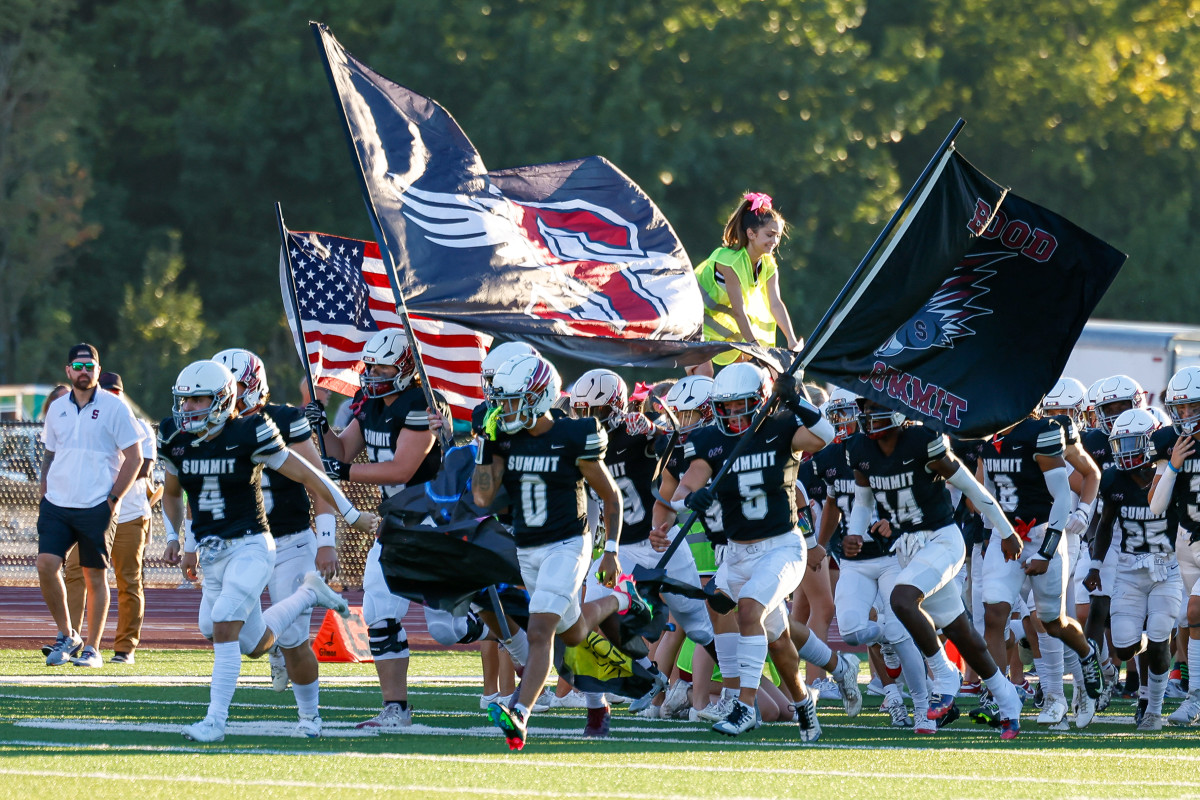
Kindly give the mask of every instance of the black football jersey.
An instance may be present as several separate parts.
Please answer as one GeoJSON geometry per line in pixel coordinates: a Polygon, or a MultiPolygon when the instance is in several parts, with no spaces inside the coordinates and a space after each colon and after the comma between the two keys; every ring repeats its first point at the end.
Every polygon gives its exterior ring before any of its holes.
{"type": "Polygon", "coordinates": [[[1101,470],[1112,464],[1111,445],[1107,433],[1097,428],[1089,428],[1080,434],[1080,441],[1083,447],[1101,470]]]}
{"type": "MultiPolygon", "coordinates": [[[[1200,541],[1200,455],[1194,450],[1192,455],[1185,459],[1174,483],[1170,505],[1171,516],[1177,524],[1187,531],[1192,542],[1200,541]]],[[[1170,427],[1157,429],[1151,436],[1152,449],[1152,458],[1157,461],[1169,459],[1172,450],[1178,439],[1178,434],[1170,427]]]]}
{"type": "Polygon", "coordinates": [[[533,547],[581,536],[586,528],[586,506],[585,481],[577,463],[578,459],[604,461],[608,444],[607,434],[597,419],[589,417],[581,419],[559,418],[545,434],[534,436],[527,431],[500,436],[495,444],[495,455],[506,459],[502,482],[511,500],[514,538],[518,547],[533,547]]]}
{"type": "Polygon", "coordinates": [[[643,435],[631,436],[622,426],[608,433],[608,446],[604,461],[621,493],[623,504],[623,524],[620,544],[630,544],[648,540],[652,524],[651,510],[655,501],[652,490],[654,473],[657,465],[654,438],[643,435]]]}
{"type": "Polygon", "coordinates": [[[1059,424],[1063,431],[1065,446],[1070,446],[1080,442],[1082,434],[1072,417],[1068,414],[1057,414],[1053,415],[1047,415],[1046,418],[1053,420],[1059,424]]]}
{"type": "MultiPolygon", "coordinates": [[[[428,406],[421,386],[413,385],[397,395],[390,405],[386,403],[387,398],[371,398],[366,400],[356,416],[361,428],[369,461],[379,463],[393,460],[401,430],[429,431],[428,406]]],[[[441,463],[441,443],[435,438],[434,445],[406,484],[380,486],[382,499],[386,500],[406,487],[427,482],[437,476],[441,463]]]]}
{"type": "Polygon", "coordinates": [[[247,418],[229,419],[214,439],[202,441],[187,432],[179,432],[172,417],[164,420],[159,425],[158,451],[166,469],[176,476],[187,497],[192,520],[192,530],[197,541],[209,536],[232,539],[269,530],[260,481],[264,459],[286,448],[278,429],[269,417],[259,414],[247,418]]]}
{"type": "Polygon", "coordinates": [[[1002,436],[997,435],[981,449],[985,473],[995,487],[996,500],[1010,522],[1016,527],[1040,525],[1048,521],[1053,499],[1035,455],[1048,456],[1062,456],[1064,449],[1064,433],[1058,423],[1051,419],[1039,419],[1030,417],[1023,420],[1002,436]]]}
{"type": "MultiPolygon", "coordinates": [[[[835,501],[842,516],[837,529],[831,538],[831,552],[842,553],[841,541],[846,535],[849,516],[853,508],[855,485],[855,478],[846,457],[847,440],[831,443],[816,454],[814,460],[818,474],[827,488],[827,496],[835,501]]],[[[863,547],[856,556],[848,557],[843,554],[839,557],[850,560],[865,560],[888,555],[891,544],[886,540],[873,538],[869,533],[864,536],[863,547]]]]}
{"type": "Polygon", "coordinates": [[[1116,524],[1122,532],[1120,545],[1122,552],[1135,555],[1169,553],[1175,551],[1175,537],[1174,510],[1170,506],[1161,516],[1151,513],[1148,500],[1149,484],[1144,487],[1138,485],[1130,473],[1113,467],[1108,467],[1102,473],[1099,491],[1106,504],[1116,509],[1116,524]]]}
{"type": "MultiPolygon", "coordinates": [[[[723,545],[729,541],[724,532],[723,512],[719,497],[692,528],[688,533],[697,533],[702,530],[714,545],[723,545]]],[[[678,482],[686,471],[688,463],[685,454],[685,443],[676,440],[672,446],[672,450],[665,463],[664,472],[668,473],[678,482]]],[[[661,458],[670,437],[660,437],[655,443],[656,455],[661,458]]],[[[693,513],[689,510],[678,515],[678,522],[681,524],[693,513]]],[[[669,503],[672,497],[664,497],[669,503]]]]}
{"type": "Polygon", "coordinates": [[[884,455],[877,442],[862,434],[855,435],[846,440],[846,458],[851,468],[865,476],[873,490],[878,518],[889,520],[894,535],[911,532],[935,530],[954,523],[953,510],[945,479],[927,469],[927,464],[946,456],[949,445],[945,436],[923,425],[909,425],[902,428],[892,455],[884,455]]]}
{"type": "MultiPolygon", "coordinates": [[[[264,504],[272,535],[279,537],[303,531],[310,527],[310,499],[303,485],[268,468],[263,470],[261,477],[261,486],[264,504]]],[[[312,429],[301,409],[281,404],[266,404],[260,411],[273,421],[285,443],[289,445],[311,440],[312,429]]]]}
{"type": "MultiPolygon", "coordinates": [[[[795,489],[800,459],[799,453],[792,452],[791,441],[800,424],[791,413],[780,413],[766,420],[754,435],[751,442],[732,464],[728,474],[723,478],[716,491],[723,510],[724,533],[733,541],[752,541],[785,534],[795,529],[798,523],[795,489]]],[[[693,431],[684,446],[685,457],[689,464],[696,459],[707,461],[715,476],[736,445],[739,438],[726,435],[713,425],[693,431]]]]}

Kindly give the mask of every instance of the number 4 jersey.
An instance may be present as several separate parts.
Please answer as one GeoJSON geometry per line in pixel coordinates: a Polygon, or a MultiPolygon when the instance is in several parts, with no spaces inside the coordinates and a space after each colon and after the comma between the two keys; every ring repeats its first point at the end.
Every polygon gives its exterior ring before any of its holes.
{"type": "Polygon", "coordinates": [[[269,530],[260,483],[260,477],[264,462],[285,449],[285,445],[274,423],[262,414],[247,418],[231,418],[213,439],[201,440],[191,434],[178,431],[173,418],[164,419],[159,427],[158,450],[167,471],[176,476],[187,496],[192,519],[192,530],[197,541],[208,536],[232,539],[269,530]]]}
{"type": "Polygon", "coordinates": [[[945,456],[949,450],[946,436],[922,425],[909,425],[902,428],[892,454],[885,455],[877,442],[859,432],[846,441],[846,457],[852,469],[866,477],[873,491],[879,518],[889,520],[893,536],[902,533],[937,530],[954,522],[953,508],[945,479],[927,468],[928,464],[945,456]]]}

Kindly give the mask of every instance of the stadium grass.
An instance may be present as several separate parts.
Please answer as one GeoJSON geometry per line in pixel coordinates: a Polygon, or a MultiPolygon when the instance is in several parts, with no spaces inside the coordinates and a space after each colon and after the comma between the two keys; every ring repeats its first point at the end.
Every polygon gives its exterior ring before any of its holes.
{"type": "Polygon", "coordinates": [[[717,736],[701,724],[639,719],[615,708],[610,739],[583,740],[583,711],[561,710],[536,715],[526,750],[512,754],[478,708],[478,656],[473,653],[415,653],[411,663],[410,694],[417,724],[408,734],[364,735],[352,727],[378,710],[378,692],[370,665],[322,665],[323,739],[292,738],[295,715],[292,695],[270,691],[266,662],[245,660],[225,742],[208,745],[183,740],[179,728],[204,716],[211,651],[139,651],[136,665],[48,669],[35,651],[0,651],[0,797],[29,798],[65,793],[93,798],[230,798],[257,795],[326,799],[338,792],[356,796],[481,797],[747,798],[770,797],[914,797],[919,798],[1200,797],[1200,728],[1170,728],[1142,735],[1132,728],[1133,701],[1118,700],[1086,730],[1055,733],[1039,729],[1032,715],[1025,716],[1020,739],[1002,743],[995,731],[971,724],[965,714],[974,701],[963,700],[964,718],[932,738],[890,728],[875,698],[866,697],[862,715],[847,720],[836,701],[820,703],[824,735],[816,746],[797,744],[793,724],[772,724],[734,739],[717,736]]]}

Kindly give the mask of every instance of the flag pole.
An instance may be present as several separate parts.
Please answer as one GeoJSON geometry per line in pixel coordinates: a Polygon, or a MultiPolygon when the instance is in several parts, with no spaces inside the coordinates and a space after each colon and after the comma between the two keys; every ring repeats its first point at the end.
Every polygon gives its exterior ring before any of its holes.
{"type": "MultiPolygon", "coordinates": [[[[283,219],[280,202],[275,202],[275,208],[277,225],[281,239],[281,253],[286,265],[286,275],[290,302],[296,327],[294,333],[304,371],[310,399],[316,401],[316,389],[303,331],[293,266],[290,249],[289,232],[283,219]]],[[[322,435],[317,435],[317,442],[322,459],[326,458],[327,454],[322,435]]]]}
{"type": "MultiPolygon", "coordinates": [[[[807,340],[805,346],[786,371],[786,375],[793,376],[809,364],[838,325],[830,323],[837,314],[839,323],[861,295],[857,293],[847,304],[846,300],[872,260],[878,252],[935,170],[953,146],[956,137],[966,123],[960,117],[919,176],[838,295],[807,340]]],[[[715,490],[733,464],[749,445],[750,440],[766,418],[773,412],[779,396],[773,391],[771,395],[753,416],[748,430],[742,434],[736,445],[708,485],[715,490]]],[[[662,570],[686,537],[686,533],[701,515],[693,510],[674,539],[658,561],[657,568],[662,570]]],[[[872,274],[867,276],[867,282],[874,278],[872,274]]]]}

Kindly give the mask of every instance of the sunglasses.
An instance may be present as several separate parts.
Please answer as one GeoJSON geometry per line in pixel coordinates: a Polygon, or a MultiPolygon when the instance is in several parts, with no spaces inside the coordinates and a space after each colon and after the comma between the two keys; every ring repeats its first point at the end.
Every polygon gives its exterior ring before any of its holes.
{"type": "Polygon", "coordinates": [[[76,371],[93,371],[97,366],[97,364],[93,362],[72,362],[69,366],[76,371]]]}

